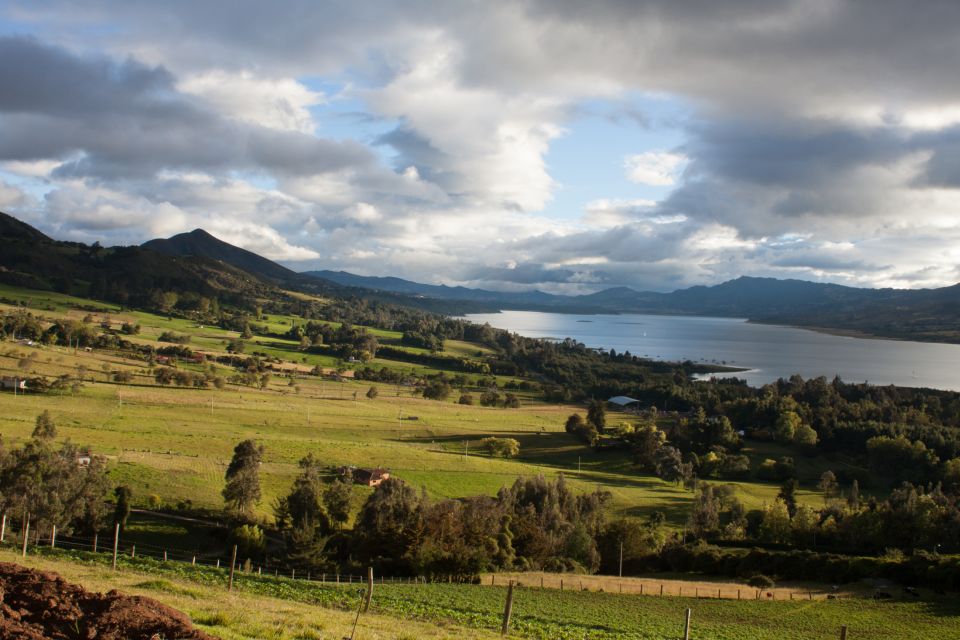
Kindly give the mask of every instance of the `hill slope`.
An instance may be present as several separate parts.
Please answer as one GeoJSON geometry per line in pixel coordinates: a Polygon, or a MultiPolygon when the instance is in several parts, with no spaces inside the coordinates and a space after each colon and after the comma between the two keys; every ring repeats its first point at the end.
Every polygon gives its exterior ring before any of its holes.
{"type": "Polygon", "coordinates": [[[277,282],[283,282],[298,279],[297,273],[257,254],[220,240],[202,229],[196,229],[188,233],[182,233],[166,239],[155,239],[142,244],[143,248],[171,256],[199,256],[223,262],[255,275],[277,282]]]}

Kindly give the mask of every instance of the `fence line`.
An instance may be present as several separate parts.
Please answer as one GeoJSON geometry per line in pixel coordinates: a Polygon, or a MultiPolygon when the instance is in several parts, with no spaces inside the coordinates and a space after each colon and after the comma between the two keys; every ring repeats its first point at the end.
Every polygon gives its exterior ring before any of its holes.
{"type": "MultiPolygon", "coordinates": [[[[619,579],[615,577],[556,574],[525,575],[508,573],[503,575],[489,574],[489,581],[481,580],[481,584],[506,587],[512,581],[517,587],[617,593],[635,595],[708,599],[759,600],[807,600],[840,599],[840,595],[821,592],[793,590],[695,586],[685,586],[682,581],[659,581],[655,579],[619,579]]],[[[187,550],[140,542],[127,544],[118,539],[118,558],[144,557],[163,562],[175,562],[222,570],[227,577],[231,566],[230,553],[202,554],[196,549],[187,550]]],[[[243,573],[330,585],[365,585],[369,576],[320,571],[302,566],[250,561],[249,565],[237,555],[235,562],[236,570],[243,573]]],[[[113,539],[106,536],[66,536],[61,533],[55,536],[55,547],[63,549],[97,553],[105,557],[113,554],[113,539]]],[[[378,576],[376,582],[380,584],[410,584],[453,583],[451,576],[433,578],[423,576],[378,576]]],[[[5,527],[5,539],[0,546],[21,550],[23,528],[8,518],[5,527]]],[[[38,547],[51,548],[54,537],[49,534],[41,536],[39,530],[31,525],[27,530],[29,539],[27,549],[38,547]]]]}

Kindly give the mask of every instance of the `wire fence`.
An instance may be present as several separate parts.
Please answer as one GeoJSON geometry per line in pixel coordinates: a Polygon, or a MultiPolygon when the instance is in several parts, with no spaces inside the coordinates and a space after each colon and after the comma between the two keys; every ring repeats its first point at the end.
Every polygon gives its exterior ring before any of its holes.
{"type": "MultiPolygon", "coordinates": [[[[61,549],[95,553],[109,558],[113,553],[116,545],[116,558],[147,558],[155,560],[223,570],[225,574],[232,568],[231,560],[240,560],[234,567],[239,571],[260,576],[270,576],[329,585],[361,585],[367,583],[368,576],[346,573],[320,571],[302,566],[292,566],[288,563],[272,565],[268,562],[256,562],[231,558],[230,553],[218,554],[203,553],[196,550],[187,550],[141,542],[126,542],[119,538],[115,541],[113,535],[69,536],[58,534],[53,529],[44,532],[5,521],[0,539],[0,546],[17,550],[24,556],[28,555],[31,549],[61,549]],[[23,540],[25,530],[27,536],[26,545],[23,540]]],[[[376,578],[376,584],[423,584],[440,581],[422,576],[380,576],[376,578]]]]}

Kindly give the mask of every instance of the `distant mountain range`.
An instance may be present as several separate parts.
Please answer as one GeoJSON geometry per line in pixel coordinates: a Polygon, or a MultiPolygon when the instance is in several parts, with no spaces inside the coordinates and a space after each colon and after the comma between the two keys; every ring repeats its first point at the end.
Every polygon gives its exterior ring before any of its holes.
{"type": "Polygon", "coordinates": [[[934,289],[907,290],[858,288],[796,280],[744,277],[712,286],[697,286],[668,293],[636,291],[627,287],[611,288],[588,295],[566,296],[540,292],[508,292],[424,284],[393,277],[365,277],[341,271],[296,272],[256,254],[220,240],[201,229],[167,238],[149,241],[138,247],[103,247],[56,241],[14,217],[0,213],[0,281],[32,288],[52,289],[114,300],[129,296],[131,304],[151,289],[186,291],[202,295],[270,297],[287,290],[350,298],[363,298],[447,314],[496,311],[503,309],[536,310],[569,313],[641,313],[741,317],[757,322],[792,325],[889,337],[960,343],[960,285],[934,289]]]}
{"type": "Polygon", "coordinates": [[[912,290],[859,288],[789,279],[742,277],[713,286],[696,286],[667,293],[637,291],[627,287],[611,288],[588,295],[564,296],[535,291],[528,293],[504,292],[423,284],[392,277],[364,277],[340,271],[314,271],[307,274],[349,286],[454,301],[467,301],[501,309],[539,310],[569,313],[639,313],[739,317],[762,323],[790,325],[897,338],[960,343],[960,284],[942,288],[912,290]]]}

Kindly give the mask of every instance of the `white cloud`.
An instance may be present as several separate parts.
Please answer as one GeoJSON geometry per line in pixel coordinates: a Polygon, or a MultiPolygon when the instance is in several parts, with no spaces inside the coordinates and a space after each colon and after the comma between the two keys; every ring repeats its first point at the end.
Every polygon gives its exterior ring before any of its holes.
{"type": "Polygon", "coordinates": [[[663,151],[651,151],[638,154],[628,155],[624,160],[624,166],[626,170],[626,175],[629,180],[636,183],[657,186],[670,186],[676,183],[679,173],[687,161],[686,157],[680,154],[663,151]]]}
{"type": "Polygon", "coordinates": [[[313,91],[292,78],[270,78],[258,77],[249,71],[231,72],[218,69],[188,76],[178,81],[177,88],[184,93],[200,97],[225,115],[244,121],[275,129],[312,133],[316,126],[309,108],[321,104],[325,98],[323,94],[313,91]]]}

